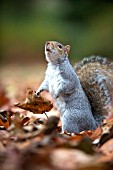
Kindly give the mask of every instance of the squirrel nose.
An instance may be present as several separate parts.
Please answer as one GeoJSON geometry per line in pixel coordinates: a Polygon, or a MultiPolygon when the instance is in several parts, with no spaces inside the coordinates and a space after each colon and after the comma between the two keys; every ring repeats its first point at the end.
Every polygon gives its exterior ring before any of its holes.
{"type": "Polygon", "coordinates": [[[51,41],[47,41],[46,44],[46,48],[47,46],[53,49],[54,47],[54,43],[51,41]]]}
{"type": "Polygon", "coordinates": [[[46,45],[49,45],[51,43],[48,41],[47,40],[46,45]]]}

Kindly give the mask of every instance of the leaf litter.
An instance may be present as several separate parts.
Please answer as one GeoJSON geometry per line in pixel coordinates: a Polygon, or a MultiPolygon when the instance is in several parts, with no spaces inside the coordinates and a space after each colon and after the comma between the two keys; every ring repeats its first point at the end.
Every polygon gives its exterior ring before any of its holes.
{"type": "Polygon", "coordinates": [[[30,170],[34,169],[47,170],[88,170],[92,169],[97,170],[109,170],[113,169],[113,115],[113,109],[110,109],[110,119],[105,119],[101,125],[95,130],[84,131],[78,134],[61,133],[61,123],[57,114],[54,106],[53,101],[50,97],[48,98],[47,93],[44,97],[41,95],[36,98],[35,91],[31,88],[27,88],[26,94],[24,93],[25,89],[22,85],[21,91],[23,91],[23,96],[15,100],[13,96],[8,98],[6,87],[1,85],[0,88],[0,170],[30,170]],[[52,111],[52,115],[50,114],[52,111]]]}

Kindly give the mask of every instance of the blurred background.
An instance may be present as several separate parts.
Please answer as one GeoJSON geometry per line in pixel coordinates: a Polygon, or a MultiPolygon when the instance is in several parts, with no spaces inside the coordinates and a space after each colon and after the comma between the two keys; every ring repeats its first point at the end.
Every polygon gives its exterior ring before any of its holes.
{"type": "Polygon", "coordinates": [[[0,59],[0,63],[4,64],[15,63],[21,64],[44,62],[44,45],[47,40],[55,40],[60,42],[64,44],[71,44],[71,50],[70,57],[74,62],[90,55],[95,54],[106,56],[112,59],[113,53],[113,1],[111,0],[56,0],[8,0],[2,0],[0,7],[1,19],[1,24],[0,59]]]}
{"type": "MultiPolygon", "coordinates": [[[[43,81],[46,68],[46,63],[44,53],[44,45],[47,40],[55,40],[60,42],[64,44],[64,45],[69,44],[71,45],[71,52],[69,56],[72,64],[82,59],[91,55],[99,55],[107,57],[112,59],[113,55],[113,0],[1,0],[0,4],[0,46],[0,99],[3,103],[4,93],[9,98],[12,105],[16,102],[23,101],[25,100],[26,88],[30,87],[35,90],[37,90],[39,85],[43,81]]],[[[51,96],[45,92],[45,97],[52,100],[51,96]]]]}

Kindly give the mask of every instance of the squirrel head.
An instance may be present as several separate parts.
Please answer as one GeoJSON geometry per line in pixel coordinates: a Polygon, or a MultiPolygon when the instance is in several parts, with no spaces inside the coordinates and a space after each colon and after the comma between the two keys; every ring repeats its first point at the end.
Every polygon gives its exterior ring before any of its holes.
{"type": "Polygon", "coordinates": [[[47,41],[45,45],[45,50],[46,60],[49,62],[54,62],[58,60],[59,59],[61,59],[65,57],[66,56],[68,56],[70,49],[70,45],[67,45],[65,46],[58,42],[54,41],[47,41]]]}

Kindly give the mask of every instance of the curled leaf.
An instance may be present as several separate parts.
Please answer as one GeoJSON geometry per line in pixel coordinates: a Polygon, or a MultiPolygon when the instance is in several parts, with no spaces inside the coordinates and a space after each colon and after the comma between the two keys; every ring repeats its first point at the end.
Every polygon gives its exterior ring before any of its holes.
{"type": "Polygon", "coordinates": [[[52,109],[53,105],[50,101],[40,96],[36,96],[34,91],[30,88],[28,90],[27,88],[26,99],[24,103],[19,103],[14,105],[22,109],[31,111],[32,112],[37,114],[41,114],[47,112],[48,112],[52,109]]]}

